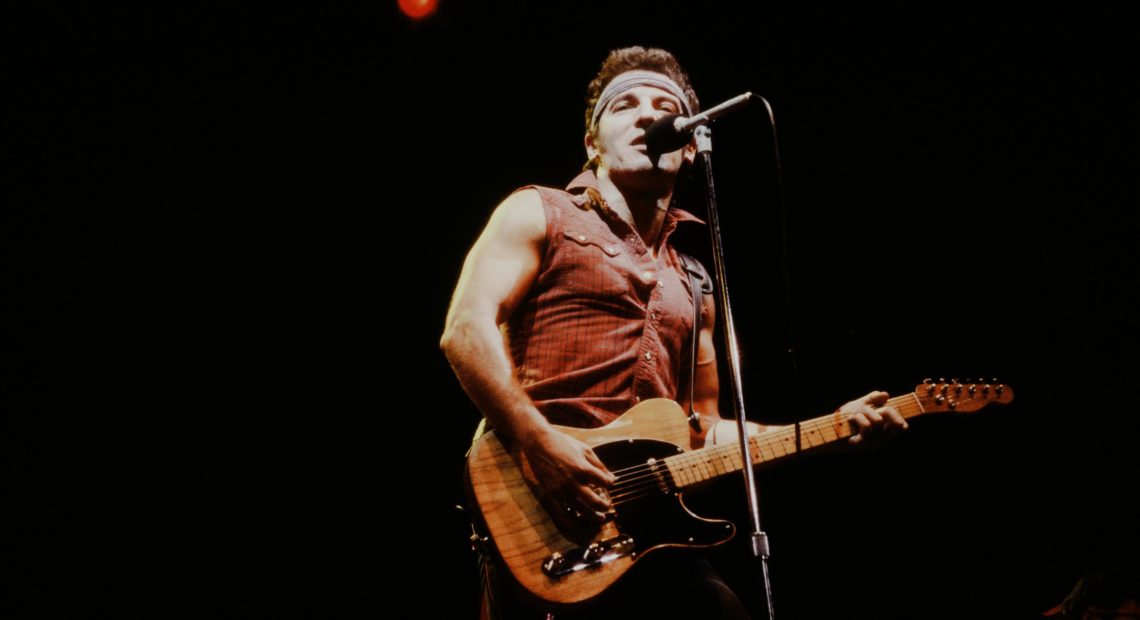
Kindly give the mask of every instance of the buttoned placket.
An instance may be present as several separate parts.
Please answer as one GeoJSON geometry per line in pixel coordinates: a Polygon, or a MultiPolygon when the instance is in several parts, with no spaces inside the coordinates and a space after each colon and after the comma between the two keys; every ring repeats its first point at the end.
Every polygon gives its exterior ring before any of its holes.
{"type": "MultiPolygon", "coordinates": [[[[668,252],[667,237],[676,228],[676,222],[667,222],[662,232],[661,246],[663,250],[653,259],[639,235],[629,229],[622,237],[634,258],[638,275],[643,285],[640,290],[645,291],[645,316],[632,388],[633,392],[632,402],[636,404],[641,401],[641,386],[653,382],[648,378],[656,372],[659,361],[654,352],[661,347],[658,332],[660,314],[658,310],[663,298],[665,285],[664,276],[666,269],[662,267],[662,253],[668,252]]],[[[618,220],[613,225],[629,228],[628,223],[618,220]]]]}
{"type": "MultiPolygon", "coordinates": [[[[597,236],[597,246],[612,258],[625,253],[621,261],[631,272],[626,273],[632,284],[630,291],[642,310],[640,334],[629,334],[637,338],[636,349],[625,354],[633,353],[632,374],[629,396],[631,407],[645,399],[669,395],[657,388],[662,376],[673,377],[678,368],[665,368],[662,364],[676,366],[678,361],[669,356],[674,350],[675,331],[691,317],[691,305],[688,314],[674,315],[681,308],[673,308],[675,302],[689,296],[687,277],[668,241],[680,222],[704,223],[691,214],[681,210],[667,213],[659,241],[661,249],[660,255],[650,260],[648,250],[637,231],[608,208],[598,191],[596,175],[585,171],[567,186],[566,191],[574,195],[572,201],[577,208],[594,210],[605,224],[606,234],[597,236]],[[653,273],[652,282],[646,282],[649,270],[653,273]],[[665,358],[659,358],[659,350],[668,352],[665,358]],[[668,344],[661,339],[663,335],[669,338],[668,344]]],[[[580,231],[575,231],[572,238],[582,244],[589,242],[576,239],[580,231]]],[[[636,321],[636,315],[629,317],[636,321]]]]}
{"type": "MultiPolygon", "coordinates": [[[[670,258],[668,240],[677,227],[679,220],[667,215],[659,242],[661,250],[656,257],[651,258],[648,250],[641,238],[628,222],[624,221],[603,205],[598,211],[612,234],[627,246],[630,258],[634,261],[635,277],[639,278],[643,286],[637,287],[640,297],[645,301],[645,313],[633,376],[631,401],[635,404],[641,402],[643,397],[654,397],[658,394],[646,394],[646,386],[656,383],[653,378],[660,362],[655,351],[663,347],[658,331],[663,316],[660,310],[664,298],[665,280],[664,274],[673,270],[663,266],[670,258]]],[[[603,246],[607,254],[613,256],[617,253],[611,244],[603,246]]]]}

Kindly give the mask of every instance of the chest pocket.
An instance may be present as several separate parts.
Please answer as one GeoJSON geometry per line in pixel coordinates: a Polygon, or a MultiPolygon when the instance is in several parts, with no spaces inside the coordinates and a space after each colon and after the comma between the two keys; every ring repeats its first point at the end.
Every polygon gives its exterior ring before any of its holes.
{"type": "MultiPolygon", "coordinates": [[[[628,250],[610,235],[586,228],[566,228],[562,234],[562,247],[558,261],[559,273],[555,274],[556,286],[567,294],[567,303],[581,303],[591,307],[607,308],[610,313],[616,312],[614,306],[632,302],[636,285],[633,274],[634,270],[627,257],[628,250]]],[[[617,311],[620,316],[631,313],[632,309],[617,311]]]]}
{"type": "Polygon", "coordinates": [[[611,258],[616,257],[622,252],[622,248],[615,242],[598,238],[594,235],[582,232],[577,232],[568,230],[564,232],[564,237],[582,247],[587,247],[592,246],[598,249],[611,258]]]}

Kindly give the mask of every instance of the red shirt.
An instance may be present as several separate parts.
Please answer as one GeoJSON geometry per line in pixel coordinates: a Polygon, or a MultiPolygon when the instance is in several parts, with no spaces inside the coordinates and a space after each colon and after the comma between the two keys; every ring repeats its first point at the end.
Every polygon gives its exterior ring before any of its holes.
{"type": "Polygon", "coordinates": [[[547,222],[547,246],[536,282],[507,324],[504,334],[522,386],[541,412],[553,423],[578,427],[596,427],[608,423],[641,400],[660,396],[676,400],[683,369],[687,371],[694,308],[687,277],[669,238],[680,222],[702,222],[697,217],[678,209],[668,210],[662,231],[662,249],[654,261],[636,230],[602,205],[594,173],[587,170],[562,190],[530,185],[541,194],[547,222]],[[595,199],[601,208],[591,204],[588,189],[595,199]]]}

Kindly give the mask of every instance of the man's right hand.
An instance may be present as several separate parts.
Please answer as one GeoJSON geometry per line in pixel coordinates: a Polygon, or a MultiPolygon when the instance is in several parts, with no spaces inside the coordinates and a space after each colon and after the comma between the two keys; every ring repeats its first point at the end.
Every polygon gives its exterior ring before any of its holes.
{"type": "Polygon", "coordinates": [[[541,493],[549,499],[551,505],[579,515],[584,520],[603,522],[606,514],[612,507],[607,495],[600,492],[613,484],[616,479],[586,443],[552,428],[531,438],[522,447],[534,472],[541,493]]]}

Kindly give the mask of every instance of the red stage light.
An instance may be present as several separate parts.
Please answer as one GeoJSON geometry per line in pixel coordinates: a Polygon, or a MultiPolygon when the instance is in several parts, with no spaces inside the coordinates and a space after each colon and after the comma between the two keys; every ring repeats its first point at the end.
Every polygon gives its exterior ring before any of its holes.
{"type": "Polygon", "coordinates": [[[407,16],[413,19],[421,19],[433,13],[437,9],[438,0],[398,0],[399,7],[407,16]]]}

